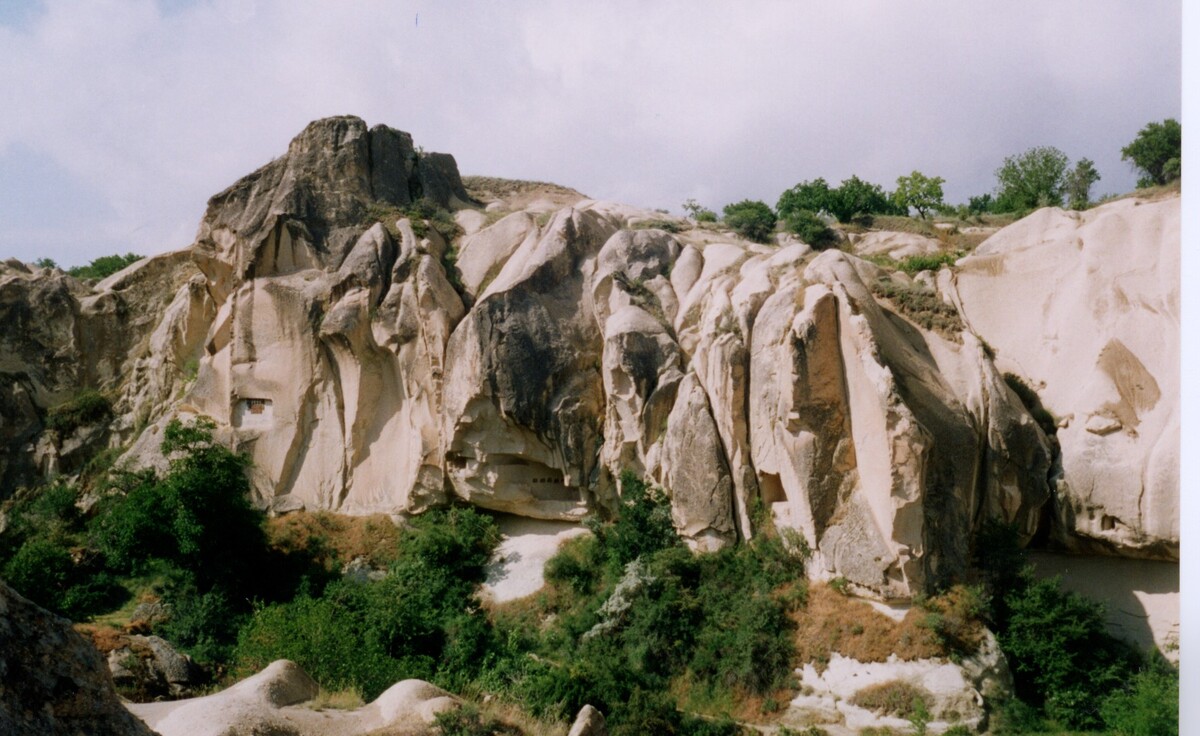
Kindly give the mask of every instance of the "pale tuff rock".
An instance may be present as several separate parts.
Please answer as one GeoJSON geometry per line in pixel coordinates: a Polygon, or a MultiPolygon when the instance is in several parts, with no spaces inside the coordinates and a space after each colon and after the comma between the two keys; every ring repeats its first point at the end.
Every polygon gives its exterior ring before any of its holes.
{"type": "Polygon", "coordinates": [[[976,732],[986,723],[985,701],[1011,696],[1011,675],[994,635],[987,633],[978,650],[958,663],[940,659],[901,661],[893,654],[886,662],[866,663],[835,653],[821,672],[810,663],[798,670],[801,694],[792,700],[781,717],[781,724],[797,726],[817,725],[850,728],[854,733],[867,728],[888,728],[906,731],[912,727],[907,719],[873,712],[852,703],[856,694],[877,686],[901,683],[923,694],[930,717],[928,729],[935,734],[961,724],[976,732]]]}
{"type": "Polygon", "coordinates": [[[99,652],[71,627],[71,623],[40,608],[0,582],[0,684],[0,734],[43,734],[47,736],[65,736],[84,733],[100,736],[151,736],[151,731],[124,709],[115,691],[106,665],[99,652]]]}
{"type": "MultiPolygon", "coordinates": [[[[711,549],[754,535],[753,510],[761,501],[778,523],[796,528],[815,551],[814,576],[842,576],[883,598],[898,599],[957,578],[967,567],[972,534],[987,517],[1016,523],[1026,539],[1033,537],[1056,477],[1056,534],[1077,548],[1099,539],[1117,553],[1173,555],[1177,545],[1178,381],[1178,202],[1116,202],[1076,216],[1047,209],[998,233],[957,269],[909,278],[837,250],[815,254],[803,243],[751,244],[717,228],[658,230],[662,214],[592,199],[548,185],[469,179],[499,220],[474,211],[451,158],[417,153],[408,135],[349,117],[313,122],[279,158],[212,198],[192,249],[143,261],[91,289],[57,272],[0,266],[5,370],[0,373],[0,470],[10,485],[43,469],[70,472],[87,447],[133,441],[125,461],[163,467],[156,449],[167,420],[205,415],[217,421],[217,438],[250,455],[258,503],[279,513],[302,508],[405,515],[455,497],[480,507],[539,519],[569,521],[620,511],[616,478],[626,468],[665,488],[679,530],[692,547],[711,549]],[[113,428],[85,429],[75,439],[51,441],[40,431],[45,409],[86,385],[118,397],[113,428]],[[1002,376],[1005,370],[1028,378],[1060,421],[1061,473],[1050,441],[1002,376]],[[421,195],[452,209],[466,233],[453,243],[401,215],[421,195]],[[949,317],[928,330],[905,314],[904,290],[949,317]]],[[[857,244],[896,256],[930,245],[900,234],[870,234],[857,244]]]]}
{"type": "Polygon", "coordinates": [[[584,705],[578,713],[569,731],[567,736],[607,736],[608,732],[605,719],[602,713],[591,705],[584,705]]]}
{"type": "Polygon", "coordinates": [[[257,674],[213,695],[175,702],[128,704],[127,708],[162,736],[234,736],[247,733],[268,733],[280,736],[361,736],[384,732],[401,736],[424,736],[435,733],[434,722],[437,714],[458,707],[458,701],[446,692],[424,681],[406,680],[395,684],[371,703],[354,710],[320,711],[303,706],[318,695],[318,686],[298,665],[286,660],[278,660],[257,674]]]}
{"type": "Polygon", "coordinates": [[[992,236],[961,264],[951,280],[967,324],[996,351],[997,365],[1020,376],[1037,389],[1046,408],[1059,419],[1062,466],[1055,505],[1060,539],[1072,549],[1177,559],[1179,546],[1179,216],[1180,200],[1176,197],[1152,202],[1126,198],[1079,214],[1046,208],[992,236]]]}
{"type": "Polygon", "coordinates": [[[913,233],[880,231],[867,233],[853,240],[853,249],[855,253],[863,256],[884,255],[899,260],[914,256],[936,255],[941,252],[941,245],[936,239],[913,233]]]}

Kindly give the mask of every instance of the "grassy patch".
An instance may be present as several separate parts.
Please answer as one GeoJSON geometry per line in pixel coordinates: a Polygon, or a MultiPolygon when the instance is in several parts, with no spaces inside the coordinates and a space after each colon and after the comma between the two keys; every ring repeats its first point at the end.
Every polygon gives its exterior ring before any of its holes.
{"type": "Polygon", "coordinates": [[[321,687],[316,697],[304,704],[305,707],[314,710],[352,710],[362,707],[365,703],[361,691],[355,687],[349,687],[336,690],[331,690],[321,687]]]}
{"type": "Polygon", "coordinates": [[[902,680],[893,680],[864,688],[855,693],[851,700],[852,704],[883,715],[888,715],[906,719],[915,715],[933,701],[932,695],[925,689],[902,680]]]}
{"type": "Polygon", "coordinates": [[[871,284],[872,291],[877,297],[885,299],[897,308],[899,312],[927,330],[933,331],[955,340],[961,340],[960,333],[966,328],[955,307],[942,301],[936,292],[920,284],[902,284],[884,276],[871,284]]]}
{"type": "Polygon", "coordinates": [[[639,220],[629,227],[634,230],[653,229],[661,230],[671,233],[679,233],[684,229],[679,222],[672,220],[660,219],[639,220]]]}

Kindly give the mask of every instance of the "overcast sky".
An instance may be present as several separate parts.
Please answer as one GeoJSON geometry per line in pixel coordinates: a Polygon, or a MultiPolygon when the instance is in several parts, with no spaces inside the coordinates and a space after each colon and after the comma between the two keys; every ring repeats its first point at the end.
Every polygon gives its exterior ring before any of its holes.
{"type": "Polygon", "coordinates": [[[834,183],[854,174],[892,189],[896,177],[916,169],[945,178],[947,198],[954,203],[994,188],[994,171],[1006,156],[1040,145],[1058,146],[1072,159],[1091,157],[1102,175],[1094,194],[1129,191],[1137,178],[1118,152],[1147,122],[1181,115],[1180,4],[1177,0],[1044,2],[868,1],[843,2],[527,2],[223,0],[2,0],[0,18],[0,257],[53,258],[66,267],[111,252],[154,253],[190,244],[208,197],[286,150],[287,142],[313,118],[348,113],[408,131],[425,150],[453,153],[463,173],[554,181],[594,196],[677,212],[688,197],[714,208],[749,197],[774,204],[781,191],[801,180],[823,177],[834,183]]]}

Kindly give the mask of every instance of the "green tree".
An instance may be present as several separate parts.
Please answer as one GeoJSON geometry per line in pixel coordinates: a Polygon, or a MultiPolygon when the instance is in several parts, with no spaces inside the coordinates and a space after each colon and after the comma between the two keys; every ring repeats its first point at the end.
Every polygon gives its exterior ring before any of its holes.
{"type": "Polygon", "coordinates": [[[1167,119],[1161,122],[1151,122],[1144,127],[1130,144],[1121,149],[1122,160],[1130,161],[1143,175],[1138,182],[1138,188],[1168,183],[1181,177],[1181,124],[1173,119],[1167,119]]]}
{"type": "Polygon", "coordinates": [[[1092,161],[1086,158],[1081,158],[1076,164],[1065,176],[1065,190],[1067,198],[1068,207],[1077,210],[1086,209],[1090,202],[1090,195],[1091,187],[1101,178],[1092,161]]]}
{"type": "Polygon", "coordinates": [[[725,206],[723,211],[725,223],[741,236],[756,242],[765,243],[769,242],[774,230],[776,219],[774,212],[764,203],[760,201],[744,200],[743,201],[725,206]]]}
{"type": "Polygon", "coordinates": [[[998,183],[994,209],[1000,212],[1017,212],[1051,205],[1058,206],[1062,204],[1063,188],[1068,159],[1062,151],[1053,147],[1034,147],[1019,155],[1007,157],[995,173],[998,183]]]}
{"type": "Polygon", "coordinates": [[[786,223],[794,218],[801,212],[816,214],[823,212],[832,213],[833,194],[831,189],[823,178],[819,178],[812,181],[801,182],[781,194],[776,207],[777,215],[786,223]]]}
{"type": "Polygon", "coordinates": [[[929,177],[918,171],[914,170],[910,175],[898,177],[896,183],[896,189],[893,195],[893,201],[898,208],[906,213],[910,207],[916,210],[921,218],[925,218],[929,210],[944,206],[944,199],[943,189],[944,179],[940,177],[929,177]]]}
{"type": "Polygon", "coordinates": [[[58,264],[51,258],[43,257],[34,261],[34,265],[39,268],[46,268],[55,269],[59,268],[58,264]]]}
{"type": "Polygon", "coordinates": [[[846,223],[858,217],[868,217],[874,214],[887,214],[894,211],[891,201],[880,185],[870,183],[852,175],[849,179],[843,180],[841,184],[832,194],[829,210],[840,222],[846,223]]]}

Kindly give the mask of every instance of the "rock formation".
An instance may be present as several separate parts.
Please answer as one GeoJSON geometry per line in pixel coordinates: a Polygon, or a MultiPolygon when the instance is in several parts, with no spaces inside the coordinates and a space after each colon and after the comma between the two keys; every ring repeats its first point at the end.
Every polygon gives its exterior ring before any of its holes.
{"type": "Polygon", "coordinates": [[[122,706],[111,681],[108,668],[98,651],[71,627],[71,623],[40,608],[0,581],[0,734],[35,734],[72,736],[83,733],[99,736],[152,736],[152,732],[122,706]]]}
{"type": "Polygon", "coordinates": [[[1057,421],[1062,465],[1056,479],[1056,533],[1069,548],[1177,560],[1179,555],[1180,343],[1180,198],[1148,202],[1128,198],[1078,214],[1048,207],[992,236],[958,266],[949,284],[971,329],[993,346],[999,365],[1030,383],[1057,421]]]}
{"type": "MultiPolygon", "coordinates": [[[[629,469],[665,487],[677,527],[694,548],[714,549],[752,535],[760,507],[799,532],[816,554],[815,575],[841,576],[886,598],[901,598],[957,578],[968,563],[971,533],[989,516],[1017,523],[1027,539],[1035,535],[1056,480],[1055,532],[1074,545],[1100,540],[1117,553],[1157,554],[1177,543],[1176,375],[1159,369],[1178,353],[1178,287],[1167,261],[1138,271],[1116,249],[1119,242],[1177,243],[1178,204],[1107,204],[1076,219],[1047,209],[995,235],[957,270],[909,278],[836,250],[818,254],[790,237],[772,246],[749,243],[726,231],[558,190],[473,202],[450,156],[419,153],[406,133],[336,117],[310,124],[276,160],[212,198],[191,249],[145,260],[90,289],[62,275],[9,264],[0,275],[0,307],[27,327],[2,334],[14,365],[0,377],[5,479],[10,485],[36,472],[28,448],[37,442],[45,408],[81,387],[96,387],[118,397],[110,444],[134,443],[124,461],[154,464],[161,428],[168,417],[204,414],[217,420],[220,438],[252,456],[254,491],[264,508],[413,514],[453,496],[484,508],[562,522],[618,512],[620,471],[629,469]],[[1032,380],[1066,425],[1058,431],[1061,455],[1003,376],[1007,370],[1032,380]],[[79,357],[122,313],[138,312],[133,328],[70,374],[54,370],[56,356],[79,357]],[[443,238],[449,218],[426,223],[438,207],[456,211],[465,235],[443,238]],[[1072,337],[1068,326],[1085,314],[1103,329],[1072,337]],[[28,309],[36,298],[50,305],[44,318],[28,309]]],[[[929,250],[930,243],[882,233],[862,246],[892,253],[929,250]]]]}
{"type": "Polygon", "coordinates": [[[297,664],[279,659],[257,674],[213,695],[172,702],[129,704],[127,708],[162,736],[238,736],[242,734],[271,734],[275,736],[362,736],[385,733],[400,736],[429,736],[437,732],[433,726],[437,713],[458,707],[458,701],[444,691],[424,681],[406,680],[395,684],[371,703],[353,710],[327,711],[306,706],[318,693],[318,685],[297,664]]]}

